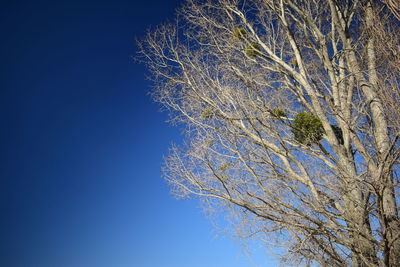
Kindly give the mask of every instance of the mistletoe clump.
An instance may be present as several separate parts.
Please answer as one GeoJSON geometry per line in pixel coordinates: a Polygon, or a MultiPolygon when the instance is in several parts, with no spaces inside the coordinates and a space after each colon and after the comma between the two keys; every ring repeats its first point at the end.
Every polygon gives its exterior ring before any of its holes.
{"type": "Polygon", "coordinates": [[[251,42],[247,47],[245,50],[245,54],[250,57],[255,57],[261,54],[260,49],[260,45],[256,42],[251,42]]]}
{"type": "Polygon", "coordinates": [[[214,114],[214,112],[212,108],[210,107],[205,107],[202,112],[201,114],[201,118],[205,120],[208,119],[212,118],[212,117],[214,114]]]}
{"type": "Polygon", "coordinates": [[[321,121],[318,116],[311,113],[305,112],[300,112],[295,116],[292,131],[294,135],[295,140],[301,143],[309,146],[313,143],[316,143],[322,139],[324,131],[321,121]]]}
{"type": "Polygon", "coordinates": [[[286,117],[286,114],[282,109],[278,108],[273,108],[270,112],[272,116],[273,114],[273,116],[278,118],[285,117],[286,117]]]}
{"type": "Polygon", "coordinates": [[[246,34],[246,30],[244,28],[240,27],[236,28],[234,28],[233,31],[233,35],[236,39],[243,40],[245,39],[246,34]]]}

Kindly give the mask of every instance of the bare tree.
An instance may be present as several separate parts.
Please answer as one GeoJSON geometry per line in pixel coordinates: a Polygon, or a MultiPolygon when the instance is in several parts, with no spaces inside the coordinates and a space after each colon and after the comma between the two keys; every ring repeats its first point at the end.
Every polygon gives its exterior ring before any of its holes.
{"type": "Polygon", "coordinates": [[[154,97],[170,111],[173,121],[186,126],[187,144],[183,147],[174,147],[165,164],[165,176],[177,196],[198,195],[210,205],[231,212],[249,234],[273,235],[286,250],[285,261],[301,265],[316,263],[323,266],[400,266],[399,172],[400,138],[399,106],[400,98],[400,61],[399,22],[394,18],[398,13],[379,1],[365,0],[188,0],[180,11],[176,22],[157,27],[149,32],[145,40],[139,43],[142,58],[148,65],[156,85],[154,97]]]}

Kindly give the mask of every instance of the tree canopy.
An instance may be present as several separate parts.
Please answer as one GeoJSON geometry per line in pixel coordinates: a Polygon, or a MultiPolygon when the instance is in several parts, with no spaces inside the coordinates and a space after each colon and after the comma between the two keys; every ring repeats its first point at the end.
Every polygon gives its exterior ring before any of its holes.
{"type": "Polygon", "coordinates": [[[323,266],[400,266],[399,167],[400,108],[400,24],[396,2],[364,0],[187,0],[173,23],[165,24],[150,30],[145,39],[139,42],[141,57],[151,71],[155,86],[152,96],[170,112],[172,121],[184,125],[186,130],[186,146],[173,147],[165,165],[164,173],[175,194],[182,197],[196,195],[218,210],[229,211],[242,226],[239,230],[251,235],[266,235],[285,251],[281,261],[294,264],[317,264],[323,266]]]}

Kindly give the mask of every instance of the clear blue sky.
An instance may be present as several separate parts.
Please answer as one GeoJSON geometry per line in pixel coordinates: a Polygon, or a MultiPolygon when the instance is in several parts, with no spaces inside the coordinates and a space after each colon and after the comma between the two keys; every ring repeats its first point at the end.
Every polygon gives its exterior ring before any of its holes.
{"type": "MultiPolygon", "coordinates": [[[[202,213],[197,200],[178,201],[173,198],[161,176],[160,169],[163,156],[167,154],[171,142],[180,142],[181,137],[178,130],[164,122],[168,116],[157,111],[159,107],[149,99],[150,84],[144,78],[145,68],[132,61],[130,57],[135,54],[134,38],[143,36],[146,29],[172,17],[180,1],[22,1],[3,1],[0,11],[1,46],[0,81],[1,150],[0,173],[0,266],[11,267],[192,267],[222,267],[255,266],[242,252],[241,246],[228,238],[217,238],[211,224],[202,213]]],[[[262,266],[276,266],[258,253],[253,258],[262,266]]]]}

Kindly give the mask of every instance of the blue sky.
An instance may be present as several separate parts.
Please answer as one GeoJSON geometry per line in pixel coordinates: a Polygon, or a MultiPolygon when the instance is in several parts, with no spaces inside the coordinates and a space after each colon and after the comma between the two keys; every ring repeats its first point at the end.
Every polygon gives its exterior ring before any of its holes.
{"type": "Polygon", "coordinates": [[[181,1],[4,1],[0,10],[1,47],[0,82],[1,149],[0,178],[0,262],[3,267],[121,267],[125,266],[150,267],[210,267],[261,266],[276,266],[259,250],[251,260],[245,256],[239,243],[222,236],[217,237],[210,222],[204,216],[196,200],[178,201],[172,197],[160,173],[162,159],[172,142],[179,142],[182,138],[179,131],[166,123],[167,115],[159,112],[159,106],[151,101],[148,95],[150,84],[144,79],[145,67],[132,61],[131,56],[135,54],[134,38],[143,36],[148,27],[173,17],[174,11],[181,1]]]}

